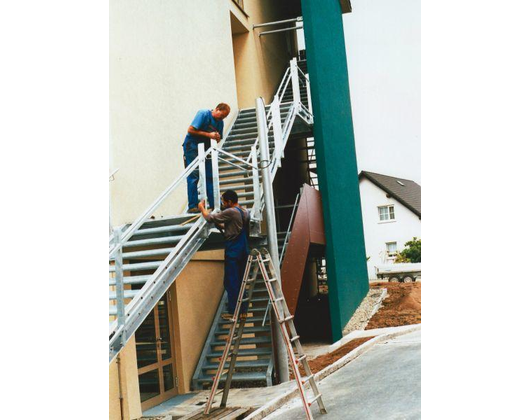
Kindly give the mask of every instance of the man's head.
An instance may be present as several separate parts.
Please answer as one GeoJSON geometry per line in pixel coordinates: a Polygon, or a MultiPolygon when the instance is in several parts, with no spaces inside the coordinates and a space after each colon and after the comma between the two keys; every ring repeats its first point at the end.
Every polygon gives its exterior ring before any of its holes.
{"type": "Polygon", "coordinates": [[[237,193],[233,190],[228,190],[223,193],[222,198],[222,203],[224,208],[230,208],[235,206],[238,202],[238,197],[237,193]]]}
{"type": "Polygon", "coordinates": [[[221,103],[216,106],[216,107],[212,112],[212,116],[217,120],[222,120],[226,118],[229,115],[230,111],[230,106],[225,103],[221,103]]]}

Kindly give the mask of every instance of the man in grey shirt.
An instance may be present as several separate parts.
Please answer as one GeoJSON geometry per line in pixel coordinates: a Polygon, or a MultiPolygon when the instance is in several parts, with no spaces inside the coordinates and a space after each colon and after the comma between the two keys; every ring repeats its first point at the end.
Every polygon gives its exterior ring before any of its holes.
{"type": "MultiPolygon", "coordinates": [[[[222,196],[223,211],[215,214],[211,214],[205,208],[205,201],[200,202],[198,207],[204,217],[207,221],[215,224],[222,229],[225,240],[225,252],[224,285],[228,295],[228,313],[221,314],[224,319],[235,321],[233,318],[246,266],[249,253],[248,239],[250,216],[248,211],[243,209],[239,206],[237,193],[232,190],[227,190],[222,196]]],[[[241,308],[241,316],[245,318],[248,307],[248,303],[244,302],[241,308]]]]}

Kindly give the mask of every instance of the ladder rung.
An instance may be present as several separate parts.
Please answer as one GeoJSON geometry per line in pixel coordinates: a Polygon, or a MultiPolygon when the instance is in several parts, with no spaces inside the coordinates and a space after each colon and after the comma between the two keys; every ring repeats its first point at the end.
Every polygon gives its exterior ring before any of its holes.
{"type": "Polygon", "coordinates": [[[275,278],[270,279],[266,280],[271,283],[277,281],[277,279],[275,278]]]}
{"type": "MultiPolygon", "coordinates": [[[[224,389],[220,389],[222,390],[217,390],[213,396],[212,395],[212,399],[216,399],[214,398],[224,392],[224,389]]],[[[208,395],[207,400],[209,400],[210,396],[209,397],[208,395]]]]}
{"type": "Polygon", "coordinates": [[[316,401],[322,397],[323,396],[319,393],[318,395],[313,398],[313,399],[308,402],[309,407],[310,406],[316,401]]]}
{"type": "Polygon", "coordinates": [[[245,302],[249,301],[249,298],[248,297],[243,299],[242,298],[241,302],[245,302]]]}
{"type": "Polygon", "coordinates": [[[285,300],[283,296],[281,297],[280,297],[274,300],[275,302],[279,302],[280,301],[285,300]]]}
{"type": "Polygon", "coordinates": [[[289,315],[289,316],[283,319],[279,320],[280,323],[284,323],[288,321],[293,319],[294,317],[293,315],[289,315]]]}
{"type": "Polygon", "coordinates": [[[294,341],[299,339],[300,337],[301,336],[297,335],[289,340],[292,342],[294,342],[294,341]]]}
{"type": "Polygon", "coordinates": [[[305,385],[308,381],[314,377],[314,374],[312,374],[308,376],[304,378],[303,377],[302,384],[304,384],[305,385]]]}
{"type": "Polygon", "coordinates": [[[307,357],[308,356],[304,354],[304,356],[303,354],[300,358],[299,357],[296,361],[297,364],[306,359],[307,357]]]}

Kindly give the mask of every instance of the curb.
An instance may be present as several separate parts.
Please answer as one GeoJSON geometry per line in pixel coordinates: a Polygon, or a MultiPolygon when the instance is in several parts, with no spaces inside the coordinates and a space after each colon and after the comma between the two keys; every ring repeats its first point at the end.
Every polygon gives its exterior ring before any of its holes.
{"type": "MultiPolygon", "coordinates": [[[[386,334],[382,334],[364,343],[329,366],[315,374],[315,381],[320,381],[361,355],[377,344],[396,337],[412,332],[416,331],[421,329],[421,324],[415,324],[402,329],[398,331],[386,334]]],[[[293,387],[287,391],[244,418],[244,420],[259,420],[264,418],[270,414],[290,400],[297,396],[299,393],[298,387],[293,383],[293,387]]]]}

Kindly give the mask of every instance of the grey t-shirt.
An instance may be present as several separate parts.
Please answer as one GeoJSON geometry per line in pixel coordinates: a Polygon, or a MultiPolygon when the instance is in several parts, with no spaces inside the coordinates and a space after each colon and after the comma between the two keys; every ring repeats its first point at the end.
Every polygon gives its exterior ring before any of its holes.
{"type": "Polygon", "coordinates": [[[250,215],[248,211],[242,208],[244,215],[244,219],[243,221],[241,213],[236,207],[232,207],[215,214],[210,214],[205,218],[208,222],[212,222],[221,227],[224,231],[224,236],[226,240],[231,240],[236,238],[240,234],[244,223],[247,227],[250,220],[250,215]]]}

